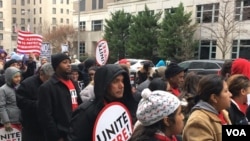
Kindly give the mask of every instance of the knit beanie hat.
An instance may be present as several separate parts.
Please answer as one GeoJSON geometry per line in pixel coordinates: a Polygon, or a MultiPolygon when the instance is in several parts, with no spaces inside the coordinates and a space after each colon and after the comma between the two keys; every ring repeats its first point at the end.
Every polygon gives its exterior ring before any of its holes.
{"type": "Polygon", "coordinates": [[[231,71],[231,75],[238,74],[242,74],[246,76],[250,79],[250,62],[246,59],[242,58],[238,58],[234,60],[232,64],[231,71]]]}
{"type": "Polygon", "coordinates": [[[13,59],[9,60],[4,64],[4,70],[5,70],[13,64],[19,62],[17,60],[13,59]]]}
{"type": "Polygon", "coordinates": [[[177,65],[179,64],[173,63],[172,63],[168,65],[166,70],[165,71],[165,78],[170,78],[177,75],[178,74],[182,72],[186,72],[188,69],[187,68],[183,68],[179,66],[177,65]]]}
{"type": "Polygon", "coordinates": [[[16,53],[13,53],[10,58],[11,59],[15,59],[17,61],[22,61],[22,60],[24,56],[16,53]]]}
{"type": "Polygon", "coordinates": [[[137,118],[142,124],[142,125],[147,126],[151,125],[157,122],[175,112],[180,105],[181,104],[179,98],[174,95],[168,92],[160,90],[151,91],[147,88],[142,91],[142,99],[140,100],[136,114],[137,118]]]}
{"type": "Polygon", "coordinates": [[[61,53],[56,53],[58,54],[53,54],[51,57],[52,66],[55,71],[57,67],[63,60],[68,59],[70,60],[69,56],[65,55],[67,54],[61,53]]]}

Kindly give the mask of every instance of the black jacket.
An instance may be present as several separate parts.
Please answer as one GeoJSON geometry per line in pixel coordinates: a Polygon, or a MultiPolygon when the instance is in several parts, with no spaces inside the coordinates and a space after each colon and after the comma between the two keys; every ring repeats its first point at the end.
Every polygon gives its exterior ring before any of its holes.
{"type": "Polygon", "coordinates": [[[135,115],[137,107],[137,105],[132,95],[131,87],[130,83],[129,76],[126,71],[119,66],[114,64],[108,64],[104,66],[103,66],[98,69],[97,70],[94,77],[94,89],[95,97],[94,101],[88,103],[90,103],[91,104],[82,103],[79,107],[73,114],[73,115],[70,127],[70,132],[68,137],[69,141],[92,141],[92,136],[93,132],[94,124],[99,113],[103,108],[105,105],[104,100],[108,103],[110,103],[116,101],[123,103],[128,109],[129,110],[134,122],[136,121],[135,115]],[[112,101],[109,101],[105,98],[107,94],[107,90],[113,79],[119,75],[121,74],[124,76],[124,93],[123,98],[112,101]]]}
{"type": "Polygon", "coordinates": [[[231,104],[231,105],[229,109],[228,108],[229,116],[229,117],[233,125],[248,125],[248,121],[245,114],[241,112],[239,108],[238,108],[236,104],[232,99],[231,104]]]}
{"type": "Polygon", "coordinates": [[[16,93],[17,91],[17,105],[21,111],[21,120],[22,126],[26,129],[42,135],[41,128],[39,125],[38,121],[37,110],[37,104],[38,90],[39,86],[43,83],[40,79],[38,75],[34,75],[30,77],[29,77],[20,83],[20,85],[17,90],[16,93]]]}
{"type": "MultiPolygon", "coordinates": [[[[39,89],[38,100],[38,109],[39,121],[42,126],[44,130],[47,141],[56,141],[60,138],[66,138],[69,130],[70,121],[72,114],[72,106],[71,95],[66,85],[61,82],[54,74],[49,80],[41,85],[39,89]]],[[[77,98],[78,104],[81,104],[81,99],[79,93],[79,88],[76,82],[73,82],[76,89],[77,94],[77,98]]]]}

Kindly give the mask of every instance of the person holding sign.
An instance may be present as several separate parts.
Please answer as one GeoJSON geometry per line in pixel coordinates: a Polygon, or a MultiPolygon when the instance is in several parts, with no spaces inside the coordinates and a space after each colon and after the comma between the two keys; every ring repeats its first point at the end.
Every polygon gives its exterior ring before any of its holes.
{"type": "Polygon", "coordinates": [[[182,131],[184,126],[184,116],[181,111],[181,103],[179,99],[174,95],[168,92],[161,90],[159,90],[151,91],[147,88],[142,91],[142,99],[140,100],[136,114],[137,118],[140,123],[135,129],[129,141],[179,141],[176,136],[176,135],[181,134],[182,131]]]}
{"type": "MultiPolygon", "coordinates": [[[[129,112],[128,114],[132,116],[132,123],[136,121],[135,113],[137,108],[137,105],[134,99],[132,94],[129,76],[127,72],[117,64],[108,64],[102,66],[96,70],[94,78],[94,87],[95,99],[92,101],[88,101],[81,104],[73,114],[70,127],[70,132],[68,137],[69,141],[95,141],[94,137],[95,138],[93,129],[96,127],[95,123],[99,123],[97,119],[104,118],[110,121],[110,117],[114,116],[114,113],[106,117],[102,117],[99,113],[105,113],[106,106],[112,103],[118,102],[122,104],[127,108],[129,112]]],[[[124,112],[121,116],[116,119],[118,120],[112,120],[111,124],[105,128],[108,129],[102,132],[102,138],[109,138],[106,140],[110,140],[111,136],[116,136],[123,140],[129,137],[129,133],[125,131],[124,127],[125,123],[128,125],[127,123],[129,120],[124,112]],[[105,132],[113,127],[112,135],[105,132]],[[123,128],[124,130],[119,130],[123,128]]],[[[119,139],[115,138],[114,141],[119,139]]]]}
{"type": "Polygon", "coordinates": [[[20,114],[21,114],[20,110],[17,106],[16,99],[16,93],[15,91],[16,89],[19,85],[21,81],[21,72],[18,68],[14,67],[10,67],[5,70],[5,81],[6,83],[2,86],[0,88],[0,117],[1,123],[4,127],[6,132],[7,131],[12,131],[13,129],[13,125],[19,126],[21,130],[20,118],[20,114]]]}

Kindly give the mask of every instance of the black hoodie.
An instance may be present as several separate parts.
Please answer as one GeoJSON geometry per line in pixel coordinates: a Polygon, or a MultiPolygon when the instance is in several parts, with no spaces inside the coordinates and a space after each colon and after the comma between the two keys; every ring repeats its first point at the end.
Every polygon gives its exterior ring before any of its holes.
{"type": "Polygon", "coordinates": [[[137,105],[132,95],[130,81],[129,76],[126,71],[119,66],[120,65],[112,64],[108,64],[104,66],[103,66],[98,69],[97,70],[94,77],[94,89],[95,97],[94,101],[90,102],[90,104],[85,103],[81,104],[78,108],[73,114],[70,127],[70,133],[68,137],[69,141],[91,141],[93,132],[94,124],[98,114],[102,109],[105,105],[105,102],[109,103],[112,102],[117,101],[122,103],[128,108],[133,119],[133,124],[136,120],[136,116],[135,115],[137,107],[137,105]],[[124,93],[123,98],[111,101],[106,98],[107,93],[107,89],[114,78],[121,74],[124,76],[124,93]]]}

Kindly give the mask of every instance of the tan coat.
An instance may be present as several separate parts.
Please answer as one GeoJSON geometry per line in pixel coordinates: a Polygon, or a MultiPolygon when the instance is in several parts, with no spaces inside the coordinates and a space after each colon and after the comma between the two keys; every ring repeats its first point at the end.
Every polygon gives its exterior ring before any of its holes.
{"type": "Polygon", "coordinates": [[[222,126],[221,121],[217,115],[211,112],[205,110],[199,109],[200,110],[196,109],[198,110],[193,111],[188,120],[183,130],[183,141],[222,141],[222,126]]]}

